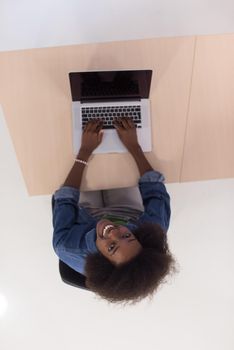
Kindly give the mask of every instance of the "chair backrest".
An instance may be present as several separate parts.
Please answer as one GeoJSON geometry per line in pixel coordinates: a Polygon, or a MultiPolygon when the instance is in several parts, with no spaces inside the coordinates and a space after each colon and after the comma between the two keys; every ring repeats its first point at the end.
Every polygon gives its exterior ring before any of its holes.
{"type": "Polygon", "coordinates": [[[74,270],[64,263],[63,261],[59,260],[59,270],[61,278],[63,282],[72,286],[76,287],[90,291],[90,289],[86,287],[85,283],[86,279],[86,277],[82,274],[74,270]]]}

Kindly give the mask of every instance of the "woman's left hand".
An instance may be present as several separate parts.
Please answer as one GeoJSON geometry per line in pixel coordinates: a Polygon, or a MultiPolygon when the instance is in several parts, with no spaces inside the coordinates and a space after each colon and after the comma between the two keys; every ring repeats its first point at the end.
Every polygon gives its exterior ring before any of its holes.
{"type": "Polygon", "coordinates": [[[83,131],[80,149],[84,150],[91,154],[94,150],[96,148],[101,144],[103,136],[103,132],[102,127],[103,123],[100,119],[96,119],[88,122],[85,127],[83,131]]]}

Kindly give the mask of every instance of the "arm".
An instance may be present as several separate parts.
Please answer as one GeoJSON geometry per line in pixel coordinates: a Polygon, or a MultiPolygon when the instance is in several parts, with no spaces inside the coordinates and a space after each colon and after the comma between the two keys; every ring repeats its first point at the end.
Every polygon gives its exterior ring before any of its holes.
{"type": "MultiPolygon", "coordinates": [[[[103,135],[102,130],[101,132],[102,126],[102,122],[98,120],[93,120],[88,123],[85,128],[82,135],[81,146],[80,150],[76,158],[84,161],[87,161],[95,148],[101,143],[103,135]]],[[[63,186],[67,186],[72,187],[79,189],[81,182],[85,164],[79,162],[75,162],[65,181],[63,186]]]]}
{"type": "Polygon", "coordinates": [[[157,171],[147,171],[139,180],[139,188],[141,195],[145,211],[143,219],[145,221],[157,222],[166,232],[168,230],[170,221],[171,214],[170,203],[170,197],[164,184],[165,179],[164,175],[157,171]]]}
{"type": "Polygon", "coordinates": [[[166,233],[168,229],[170,221],[171,214],[170,203],[170,197],[168,193],[164,184],[165,179],[164,175],[159,172],[154,170],[146,158],[139,144],[129,149],[130,154],[132,155],[137,164],[141,177],[139,181],[139,188],[142,198],[143,203],[145,210],[144,216],[144,220],[158,223],[164,230],[166,233]]]}
{"type": "MultiPolygon", "coordinates": [[[[75,162],[66,179],[62,187],[55,192],[52,198],[53,224],[54,229],[53,240],[53,245],[58,255],[58,248],[61,252],[65,248],[66,240],[73,239],[78,239],[79,235],[74,231],[79,209],[77,204],[79,200],[80,191],[79,190],[85,165],[84,163],[75,162]]],[[[90,121],[83,132],[81,147],[77,157],[86,162],[95,148],[100,144],[102,137],[100,133],[101,124],[98,122],[94,123],[90,121]]]]}
{"type": "MultiPolygon", "coordinates": [[[[80,186],[82,179],[83,172],[85,167],[85,164],[79,162],[75,162],[66,179],[63,185],[63,186],[67,186],[75,188],[80,189],[80,186]]],[[[76,158],[87,162],[91,154],[90,152],[85,150],[81,148],[76,158]]]]}
{"type": "Polygon", "coordinates": [[[141,177],[145,172],[154,170],[146,158],[142,150],[140,145],[139,144],[134,147],[134,148],[130,150],[130,152],[134,159],[138,167],[140,174],[141,177]]]}
{"type": "MultiPolygon", "coordinates": [[[[58,190],[55,193],[52,198],[53,220],[54,233],[53,234],[53,246],[55,251],[59,258],[72,268],[81,273],[84,271],[85,255],[87,252],[87,247],[84,239],[85,231],[79,227],[77,220],[78,218],[79,208],[78,204],[80,192],[79,190],[85,165],[84,163],[75,162],[66,179],[63,186],[58,190]]],[[[102,139],[102,134],[100,133],[101,125],[99,121],[88,123],[83,133],[81,147],[79,152],[77,158],[87,162],[93,151],[100,143],[102,139]]],[[[86,225],[87,230],[89,225],[86,225]]]]}
{"type": "Polygon", "coordinates": [[[67,187],[63,187],[56,191],[52,198],[53,226],[53,247],[55,252],[60,259],[73,269],[83,274],[84,274],[84,255],[86,254],[87,248],[84,242],[84,233],[77,224],[77,220],[79,208],[77,204],[79,200],[79,190],[75,188],[67,187]]]}
{"type": "Polygon", "coordinates": [[[146,172],[152,170],[154,170],[153,169],[147,160],[142,150],[140,144],[139,146],[135,125],[132,119],[128,117],[122,117],[116,119],[113,124],[117,131],[119,137],[122,142],[134,158],[136,162],[141,176],[146,172]]]}

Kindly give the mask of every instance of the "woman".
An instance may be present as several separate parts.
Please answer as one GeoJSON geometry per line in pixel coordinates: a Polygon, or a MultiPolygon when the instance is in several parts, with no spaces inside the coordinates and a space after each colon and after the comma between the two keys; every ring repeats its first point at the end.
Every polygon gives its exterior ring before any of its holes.
{"type": "Polygon", "coordinates": [[[146,159],[137,139],[136,129],[133,121],[129,118],[119,118],[114,123],[118,136],[135,160],[140,173],[140,178],[137,187],[106,190],[81,192],[80,187],[83,171],[92,152],[101,143],[103,134],[101,121],[97,120],[88,122],[83,132],[81,146],[75,162],[62,187],[55,192],[52,199],[53,207],[53,246],[56,253],[61,260],[75,270],[86,276],[86,285],[92,291],[109,302],[134,304],[147,296],[151,296],[169,273],[174,270],[174,260],[168,248],[166,232],[169,226],[171,212],[170,207],[170,198],[164,185],[165,177],[159,172],[154,170],[146,159]]]}

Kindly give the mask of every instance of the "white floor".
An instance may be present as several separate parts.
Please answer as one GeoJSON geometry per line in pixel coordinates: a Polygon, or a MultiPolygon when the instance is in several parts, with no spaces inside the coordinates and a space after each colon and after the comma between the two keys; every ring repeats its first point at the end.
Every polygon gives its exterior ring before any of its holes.
{"type": "MultiPolygon", "coordinates": [[[[52,249],[51,241],[52,233],[50,196],[28,197],[12,143],[1,111],[0,114],[0,309],[0,350],[29,350],[54,349],[58,350],[123,349],[172,350],[234,350],[234,253],[234,226],[233,217],[234,179],[166,185],[171,196],[172,216],[168,235],[171,249],[178,261],[180,272],[164,285],[151,302],[144,301],[133,307],[122,308],[109,305],[95,298],[93,294],[68,286],[61,282],[58,271],[58,261],[52,249]]],[[[31,2],[27,0],[16,2],[3,0],[0,4],[0,51],[73,44],[84,42],[132,39],[148,37],[222,33],[234,31],[234,3],[229,0],[204,1],[200,0],[184,0],[156,2],[152,0],[138,1],[132,0],[125,1],[103,0],[83,2],[79,0],[31,2]]]]}
{"type": "Polygon", "coordinates": [[[234,33],[234,4],[232,0],[130,0],[67,0],[41,0],[36,2],[28,0],[15,1],[0,0],[0,51],[15,50],[29,48],[55,46],[107,41],[140,39],[154,37],[219,34],[234,33]]]}

